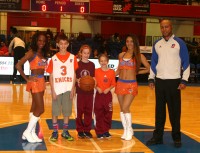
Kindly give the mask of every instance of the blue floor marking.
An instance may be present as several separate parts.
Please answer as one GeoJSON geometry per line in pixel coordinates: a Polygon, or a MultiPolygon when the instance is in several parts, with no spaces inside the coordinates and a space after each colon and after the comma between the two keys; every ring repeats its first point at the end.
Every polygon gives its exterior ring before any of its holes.
{"type": "MultiPolygon", "coordinates": [[[[175,148],[174,145],[171,135],[171,132],[169,131],[165,131],[164,133],[163,140],[163,144],[159,145],[150,146],[146,146],[148,147],[155,153],[200,153],[200,143],[195,140],[182,133],[181,135],[182,139],[182,147],[180,148],[175,148]]],[[[133,135],[143,143],[146,144],[146,140],[147,141],[152,138],[152,136],[153,132],[147,132],[143,131],[139,132],[140,131],[135,131],[133,135]]]]}
{"type": "MultiPolygon", "coordinates": [[[[122,121],[117,121],[113,120],[112,123],[111,129],[123,129],[121,122],[122,121]]],[[[154,129],[154,128],[153,126],[149,126],[138,124],[133,124],[133,129],[154,129]]],[[[76,124],[74,119],[71,119],[69,122],[68,128],[71,129],[76,129],[76,125],[74,124],[76,124]]],[[[49,128],[49,129],[53,129],[52,122],[52,120],[51,119],[47,119],[46,121],[49,128]]],[[[63,127],[63,120],[61,119],[58,120],[59,128],[60,129],[64,128],[63,127]]],[[[92,124],[93,126],[93,121],[92,124]]]]}
{"type": "MultiPolygon", "coordinates": [[[[21,138],[23,132],[26,128],[28,123],[22,123],[24,124],[20,124],[13,126],[6,127],[4,128],[0,128],[0,151],[15,151],[30,150],[43,151],[47,150],[45,142],[39,143],[28,143],[27,141],[23,141],[21,138]]],[[[165,131],[164,134],[163,138],[164,144],[160,145],[150,146],[146,146],[150,149],[155,153],[199,153],[200,151],[200,145],[197,141],[182,133],[181,135],[182,139],[182,147],[180,148],[175,148],[173,142],[170,131],[165,131]]],[[[135,131],[134,134],[135,137],[144,144],[152,137],[153,132],[145,131],[135,131]]],[[[133,124],[133,128],[136,129],[152,129],[155,127],[142,125],[137,124],[133,124]]],[[[113,121],[112,124],[112,129],[122,129],[122,126],[120,121],[113,121]]],[[[69,128],[74,129],[75,129],[75,122],[74,120],[70,120],[71,127],[69,128]]],[[[51,123],[51,119],[47,119],[47,123],[50,128],[49,128],[50,130],[52,125],[51,123]]],[[[62,128],[62,120],[58,120],[61,126],[62,128]]]]}
{"type": "Polygon", "coordinates": [[[24,124],[20,124],[13,126],[6,127],[4,128],[0,128],[0,151],[14,151],[31,150],[38,150],[43,151],[47,150],[45,142],[39,143],[28,143],[27,141],[23,141],[22,138],[23,131],[26,129],[28,123],[22,123],[24,124]]]}

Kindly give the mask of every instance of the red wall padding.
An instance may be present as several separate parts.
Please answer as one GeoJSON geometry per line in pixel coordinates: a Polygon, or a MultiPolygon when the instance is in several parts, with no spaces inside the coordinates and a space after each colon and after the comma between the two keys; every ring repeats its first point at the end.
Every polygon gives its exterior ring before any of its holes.
{"type": "Polygon", "coordinates": [[[123,34],[126,34],[133,33],[137,35],[144,35],[146,31],[145,32],[143,27],[146,27],[146,23],[141,23],[137,22],[135,23],[131,22],[127,22],[111,21],[102,21],[101,30],[102,30],[101,32],[105,34],[114,34],[116,32],[123,34]]]}
{"type": "Polygon", "coordinates": [[[107,14],[111,14],[113,13],[112,9],[113,11],[113,1],[99,0],[91,0],[90,3],[90,13],[100,13],[107,14]]]}
{"type": "Polygon", "coordinates": [[[194,22],[194,30],[193,35],[196,36],[200,36],[200,22],[194,22]]]}
{"type": "Polygon", "coordinates": [[[30,0],[22,0],[22,10],[30,10],[30,0]]]}
{"type": "Polygon", "coordinates": [[[150,6],[150,15],[153,16],[159,16],[163,17],[161,16],[168,17],[183,17],[196,18],[200,18],[200,6],[191,6],[185,5],[169,4],[163,4],[155,3],[151,3],[150,6]]]}
{"type": "Polygon", "coordinates": [[[13,13],[9,12],[8,14],[7,21],[7,28],[9,31],[10,26],[31,26],[31,21],[36,21],[38,27],[52,27],[57,28],[58,31],[60,31],[60,14],[54,14],[40,13],[36,14],[26,13],[13,13]]]}
{"type": "Polygon", "coordinates": [[[146,34],[146,23],[138,22],[135,23],[131,22],[125,22],[109,21],[102,21],[101,26],[101,33],[107,35],[111,35],[115,33],[119,33],[122,36],[124,36],[131,33],[137,35],[140,41],[140,44],[143,45],[145,44],[144,40],[145,40],[144,38],[146,34]]]}

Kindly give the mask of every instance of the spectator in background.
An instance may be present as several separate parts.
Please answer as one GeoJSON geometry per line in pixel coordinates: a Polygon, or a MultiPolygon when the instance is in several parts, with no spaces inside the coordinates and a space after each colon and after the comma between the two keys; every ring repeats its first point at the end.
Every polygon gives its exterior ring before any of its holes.
{"type": "Polygon", "coordinates": [[[94,37],[93,40],[96,42],[102,43],[103,41],[103,37],[99,34],[101,33],[97,33],[94,37]]]}
{"type": "Polygon", "coordinates": [[[99,52],[99,54],[105,54],[109,56],[107,57],[110,57],[110,53],[108,44],[106,40],[105,39],[100,47],[99,52]]]}
{"type": "Polygon", "coordinates": [[[46,35],[50,35],[50,38],[53,39],[53,32],[49,29],[47,29],[46,34],[46,35]]]}
{"type": "Polygon", "coordinates": [[[112,42],[120,42],[121,41],[120,36],[120,34],[119,33],[115,33],[114,36],[113,34],[111,38],[112,42]]]}
{"type": "Polygon", "coordinates": [[[57,51],[56,44],[55,40],[53,38],[50,33],[46,33],[47,38],[48,40],[48,44],[50,48],[48,55],[50,57],[54,55],[57,51]]]}
{"type": "Polygon", "coordinates": [[[77,38],[77,42],[78,41],[80,42],[85,41],[85,37],[83,33],[81,32],[79,32],[79,34],[77,38]]]}
{"type": "Polygon", "coordinates": [[[200,45],[198,43],[195,39],[194,37],[191,43],[191,45],[196,46],[196,47],[200,45]]]}
{"type": "Polygon", "coordinates": [[[55,42],[57,38],[59,35],[65,35],[64,29],[61,29],[60,33],[59,31],[58,31],[55,36],[54,38],[55,42]]]}
{"type": "MultiPolygon", "coordinates": [[[[75,45],[76,47],[75,48],[79,46],[76,45],[76,38],[74,33],[72,33],[70,34],[69,43],[69,51],[74,54],[76,55],[76,52],[78,54],[76,51],[75,53],[74,47],[75,45]]],[[[78,50],[80,48],[76,49],[78,50]]]]}
{"type": "Polygon", "coordinates": [[[93,58],[97,59],[98,58],[98,54],[99,54],[97,49],[94,49],[93,54],[93,58]]]}
{"type": "MultiPolygon", "coordinates": [[[[13,50],[14,62],[13,69],[14,69],[13,73],[13,77],[12,79],[13,83],[15,83],[17,79],[16,77],[17,71],[16,67],[15,66],[18,62],[25,54],[25,42],[18,36],[18,32],[16,28],[12,27],[14,28],[11,28],[11,35],[13,39],[12,40],[9,45],[9,55],[13,54],[12,53],[13,50]]],[[[22,78],[20,74],[20,78],[19,78],[22,83],[22,78]]],[[[23,70],[23,65],[22,68],[23,70]]]]}
{"type": "Polygon", "coordinates": [[[76,37],[75,37],[74,33],[71,33],[69,40],[71,44],[72,43],[75,41],[76,41],[76,37]]]}
{"type": "Polygon", "coordinates": [[[26,43],[26,51],[27,51],[31,49],[31,45],[32,37],[29,37],[29,41],[27,42],[26,43]]]}
{"type": "Polygon", "coordinates": [[[0,56],[8,56],[9,55],[8,48],[3,40],[2,42],[1,40],[0,49],[0,56]]]}

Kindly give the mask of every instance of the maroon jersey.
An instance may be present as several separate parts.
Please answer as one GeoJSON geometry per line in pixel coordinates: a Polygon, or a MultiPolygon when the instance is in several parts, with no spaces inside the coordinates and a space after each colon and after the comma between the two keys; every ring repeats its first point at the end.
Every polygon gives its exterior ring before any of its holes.
{"type": "MultiPolygon", "coordinates": [[[[78,69],[76,71],[76,75],[77,79],[78,79],[84,76],[88,75],[92,77],[94,77],[95,73],[95,67],[94,63],[90,61],[87,63],[85,63],[81,61],[79,61],[78,64],[78,69]]],[[[90,91],[91,92],[86,92],[82,90],[78,87],[78,83],[76,83],[76,93],[89,94],[93,94],[94,92],[94,90],[90,91]]]]}

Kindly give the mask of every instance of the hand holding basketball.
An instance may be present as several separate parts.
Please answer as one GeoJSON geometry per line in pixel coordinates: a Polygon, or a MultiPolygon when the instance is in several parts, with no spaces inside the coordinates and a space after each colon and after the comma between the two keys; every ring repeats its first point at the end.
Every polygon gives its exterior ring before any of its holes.
{"type": "Polygon", "coordinates": [[[88,75],[86,76],[85,76],[81,78],[80,79],[79,83],[80,87],[83,91],[88,91],[86,92],[91,91],[94,89],[95,85],[95,80],[93,79],[94,78],[88,75]]]}

